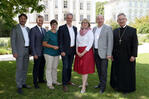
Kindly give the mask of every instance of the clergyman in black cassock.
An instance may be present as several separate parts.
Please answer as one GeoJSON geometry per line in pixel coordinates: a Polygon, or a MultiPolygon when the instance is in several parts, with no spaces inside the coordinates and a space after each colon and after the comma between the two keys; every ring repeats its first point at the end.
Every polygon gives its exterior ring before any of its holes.
{"type": "Polygon", "coordinates": [[[136,90],[136,70],[135,72],[136,64],[135,57],[137,57],[138,40],[137,38],[136,29],[127,25],[123,23],[124,19],[123,18],[124,17],[126,17],[125,15],[123,16],[123,13],[121,13],[118,17],[122,18],[122,19],[118,20],[120,21],[121,20],[121,24],[120,22],[117,22],[123,27],[118,28],[113,31],[114,35],[113,34],[114,38],[113,52],[112,54],[113,58],[111,70],[111,76],[110,83],[112,87],[113,88],[118,91],[126,93],[132,92],[136,90]],[[124,25],[121,25],[122,24],[124,25]]]}

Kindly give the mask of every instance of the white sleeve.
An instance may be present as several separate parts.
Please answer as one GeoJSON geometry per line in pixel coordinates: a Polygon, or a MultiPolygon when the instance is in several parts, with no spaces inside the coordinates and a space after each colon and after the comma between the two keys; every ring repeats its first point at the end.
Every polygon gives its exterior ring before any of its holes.
{"type": "Polygon", "coordinates": [[[76,49],[79,45],[78,42],[79,32],[77,32],[77,34],[76,38],[77,36],[76,41],[76,49]]]}
{"type": "Polygon", "coordinates": [[[90,49],[93,45],[94,38],[93,33],[90,29],[88,32],[89,32],[88,35],[88,42],[87,46],[85,50],[87,51],[91,50],[90,49]]]}

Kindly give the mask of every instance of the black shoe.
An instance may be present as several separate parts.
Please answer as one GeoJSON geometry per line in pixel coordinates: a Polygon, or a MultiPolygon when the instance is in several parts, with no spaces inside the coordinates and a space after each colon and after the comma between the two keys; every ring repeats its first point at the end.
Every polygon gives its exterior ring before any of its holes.
{"type": "Polygon", "coordinates": [[[101,89],[99,92],[102,94],[104,93],[104,90],[101,89]]]}
{"type": "Polygon", "coordinates": [[[46,81],[45,80],[41,80],[41,81],[38,82],[40,83],[46,83],[46,81]]]}
{"type": "Polygon", "coordinates": [[[39,86],[38,85],[34,85],[35,88],[38,89],[39,89],[39,86]]]}
{"type": "Polygon", "coordinates": [[[93,87],[96,89],[100,88],[100,85],[98,85],[93,87]]]}
{"type": "Polygon", "coordinates": [[[31,86],[24,84],[22,87],[24,88],[31,89],[31,86]]]}
{"type": "Polygon", "coordinates": [[[22,88],[18,88],[17,91],[18,94],[23,94],[22,88]]]}

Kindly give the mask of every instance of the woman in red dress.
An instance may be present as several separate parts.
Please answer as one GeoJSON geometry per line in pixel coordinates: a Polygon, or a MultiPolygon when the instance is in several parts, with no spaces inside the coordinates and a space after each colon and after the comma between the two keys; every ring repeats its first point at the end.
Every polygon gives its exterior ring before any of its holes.
{"type": "Polygon", "coordinates": [[[84,93],[86,90],[86,86],[88,75],[89,74],[91,74],[95,72],[95,64],[94,60],[93,51],[92,47],[94,39],[93,33],[90,28],[90,24],[88,20],[86,19],[84,19],[81,23],[81,29],[77,35],[76,46],[76,53],[77,53],[75,57],[74,67],[74,71],[77,72],[77,73],[82,75],[82,86],[81,93],[84,93]]]}

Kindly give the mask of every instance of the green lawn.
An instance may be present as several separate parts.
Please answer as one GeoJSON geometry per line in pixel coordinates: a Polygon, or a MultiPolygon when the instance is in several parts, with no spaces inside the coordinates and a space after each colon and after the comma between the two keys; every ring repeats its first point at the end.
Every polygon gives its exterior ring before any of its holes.
{"type": "MultiPolygon", "coordinates": [[[[111,66],[109,64],[108,73],[108,79],[107,86],[106,90],[104,94],[99,94],[99,90],[93,88],[93,86],[98,84],[98,80],[97,73],[96,73],[89,75],[89,77],[88,81],[89,85],[87,88],[87,92],[84,94],[80,94],[80,89],[76,86],[69,86],[69,92],[65,93],[62,90],[62,86],[56,86],[56,88],[55,90],[51,90],[47,88],[46,84],[40,84],[40,89],[34,89],[32,86],[32,89],[23,89],[24,93],[23,95],[20,95],[16,93],[15,74],[15,63],[14,61],[0,62],[0,99],[149,99],[149,54],[140,54],[137,60],[136,75],[137,89],[135,92],[128,94],[124,94],[117,92],[116,92],[110,87],[109,82],[110,72],[110,68],[111,66]]],[[[27,84],[33,86],[32,81],[32,73],[33,63],[31,60],[29,67],[29,71],[27,75],[28,75],[27,84]]],[[[72,81],[78,85],[82,84],[81,83],[81,76],[74,72],[72,72],[72,81]]],[[[58,69],[58,81],[61,82],[62,62],[61,64],[61,60],[58,69]]]]}

